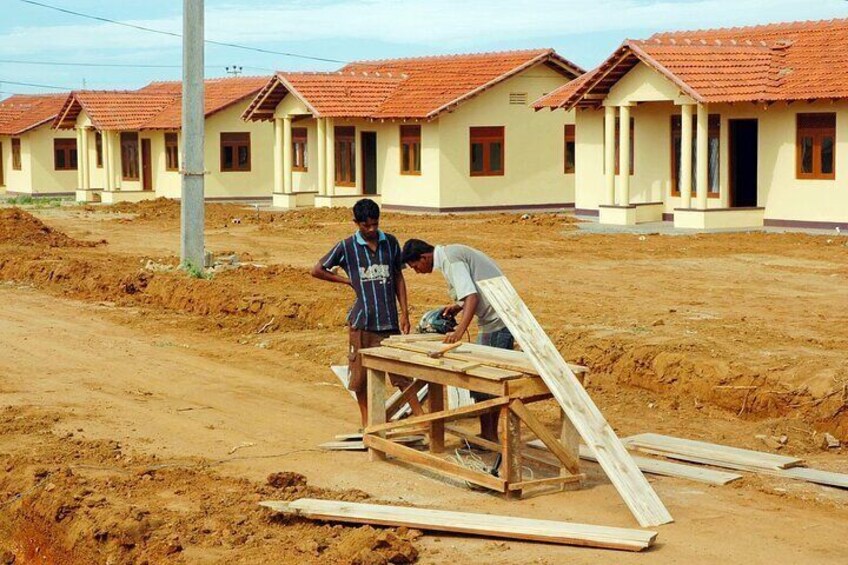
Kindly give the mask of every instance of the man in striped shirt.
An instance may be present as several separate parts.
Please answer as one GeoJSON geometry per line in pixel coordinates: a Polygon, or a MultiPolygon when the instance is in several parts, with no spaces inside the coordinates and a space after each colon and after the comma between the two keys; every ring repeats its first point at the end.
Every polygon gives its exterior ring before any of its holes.
{"type": "Polygon", "coordinates": [[[357,226],[357,232],[335,245],[311,270],[312,276],[325,281],[347,285],[353,289],[356,298],[347,318],[349,329],[349,361],[350,377],[348,388],[355,393],[360,410],[363,428],[367,421],[367,400],[365,375],[361,366],[360,349],[379,346],[384,339],[400,332],[409,333],[410,327],[405,279],[402,272],[401,250],[396,237],[379,230],[380,211],[378,205],[371,199],[361,199],[353,207],[354,222],[357,226]],[[344,277],[333,272],[336,267],[341,268],[348,276],[344,277]]]}

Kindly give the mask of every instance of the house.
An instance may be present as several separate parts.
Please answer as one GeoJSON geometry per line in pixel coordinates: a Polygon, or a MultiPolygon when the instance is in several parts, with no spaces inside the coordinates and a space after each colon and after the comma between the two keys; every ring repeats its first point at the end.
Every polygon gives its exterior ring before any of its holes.
{"type": "Polygon", "coordinates": [[[848,19],[786,23],[737,28],[658,33],[645,40],[627,40],[597,68],[535,102],[534,107],[576,111],[576,207],[580,213],[597,214],[602,224],[631,224],[648,221],[673,220],[675,227],[700,229],[766,226],[848,227],[848,19]]]}
{"type": "MultiPolygon", "coordinates": [[[[76,130],[80,154],[80,182],[77,193],[77,201],[102,201],[106,203],[143,200],[158,197],[179,198],[181,191],[181,82],[153,82],[135,91],[76,91],[67,96],[52,126],[58,130],[76,130]]],[[[267,77],[232,77],[206,80],[204,85],[205,113],[205,160],[208,173],[205,178],[205,195],[210,199],[252,199],[266,197],[272,178],[270,168],[260,165],[271,160],[272,129],[269,124],[246,124],[240,118],[250,100],[267,81],[267,77]]]]}
{"type": "Polygon", "coordinates": [[[68,94],[51,94],[47,95],[14,95],[0,102],[0,189],[5,188],[6,193],[12,195],[49,195],[53,196],[73,194],[78,182],[77,150],[75,137],[71,134],[53,131],[50,126],[68,94]]]}
{"type": "Polygon", "coordinates": [[[247,122],[274,122],[273,163],[273,202],[286,209],[300,205],[347,206],[365,194],[379,200],[386,209],[417,211],[457,211],[561,207],[573,205],[574,175],[566,156],[573,130],[571,114],[539,114],[529,107],[530,102],[583,74],[583,70],[549,49],[353,62],[334,73],[276,73],[249,104],[243,116],[247,122]]]}

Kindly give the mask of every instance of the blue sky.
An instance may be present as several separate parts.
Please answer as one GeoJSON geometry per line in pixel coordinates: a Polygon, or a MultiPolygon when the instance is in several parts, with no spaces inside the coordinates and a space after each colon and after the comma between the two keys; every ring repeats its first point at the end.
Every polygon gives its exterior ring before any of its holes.
{"type": "MultiPolygon", "coordinates": [[[[770,22],[848,17],[848,1],[839,0],[403,0],[206,0],[206,38],[278,51],[298,53],[345,61],[352,60],[539,47],[552,47],[567,58],[588,69],[596,65],[625,38],[643,38],[656,31],[747,25],[770,22]]],[[[0,0],[0,61],[29,61],[25,64],[0,62],[0,97],[19,92],[51,92],[47,89],[14,85],[10,81],[79,88],[111,89],[136,88],[152,80],[179,79],[181,55],[180,40],[59,13],[15,0],[0,0]],[[91,68],[35,65],[35,61],[170,65],[174,68],[91,68]]],[[[41,0],[57,7],[180,33],[182,0],[41,0]]],[[[214,46],[206,46],[207,76],[223,76],[225,65],[243,65],[245,74],[265,75],[273,70],[332,70],[340,65],[214,46]]]]}

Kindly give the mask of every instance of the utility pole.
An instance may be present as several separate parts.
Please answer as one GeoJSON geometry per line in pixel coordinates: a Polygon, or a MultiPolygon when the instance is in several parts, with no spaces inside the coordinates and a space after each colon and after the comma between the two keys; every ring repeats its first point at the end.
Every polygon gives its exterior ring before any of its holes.
{"type": "Polygon", "coordinates": [[[203,269],[204,262],[204,89],[204,0],[183,0],[183,51],[182,118],[183,162],[181,193],[181,263],[184,268],[203,269]]]}

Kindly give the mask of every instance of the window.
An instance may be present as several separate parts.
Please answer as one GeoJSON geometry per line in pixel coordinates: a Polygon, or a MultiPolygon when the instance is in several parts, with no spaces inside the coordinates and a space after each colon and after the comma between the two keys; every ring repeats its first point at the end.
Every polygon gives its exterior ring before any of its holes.
{"type": "Polygon", "coordinates": [[[564,174],[575,174],[575,125],[571,124],[564,125],[564,174]]]}
{"type": "MultiPolygon", "coordinates": [[[[708,115],[708,179],[707,188],[709,197],[718,197],[720,190],[720,163],[719,159],[720,151],[720,116],[716,114],[708,115]]],[[[672,196],[680,196],[681,160],[681,115],[671,116],[672,157],[671,161],[672,169],[672,196]]],[[[692,164],[691,176],[692,182],[691,193],[695,196],[697,173],[697,133],[696,129],[697,119],[693,115],[692,138],[692,164]]]]}
{"type": "Polygon", "coordinates": [[[836,117],[835,113],[807,113],[797,115],[796,166],[796,175],[798,179],[835,179],[835,139],[836,117]]]}
{"type": "Polygon", "coordinates": [[[470,176],[504,176],[504,126],[495,126],[493,127],[470,127],[470,176]]]}
{"type": "Polygon", "coordinates": [[[122,180],[136,181],[140,179],[139,170],[139,165],[138,134],[134,132],[121,132],[120,137],[122,176],[122,180]]]}
{"type": "Polygon", "coordinates": [[[356,177],[355,144],[355,128],[351,126],[338,126],[334,128],[335,148],[335,183],[339,186],[354,186],[356,177]]]}
{"type": "MultiPolygon", "coordinates": [[[[635,122],[634,118],[630,118],[629,139],[629,144],[630,148],[629,155],[629,174],[633,176],[635,168],[635,147],[634,140],[635,122]]],[[[620,173],[620,162],[619,160],[620,152],[619,148],[620,144],[620,119],[616,118],[615,123],[614,140],[615,138],[614,169],[616,175],[620,173]]]]}
{"type": "Polygon", "coordinates": [[[401,175],[421,175],[421,125],[400,125],[400,131],[401,153],[401,175]]]}
{"type": "Polygon", "coordinates": [[[179,171],[179,160],[178,137],[177,133],[165,133],[165,139],[164,137],[165,147],[166,167],[166,171],[179,171]]]}
{"type": "Polygon", "coordinates": [[[76,139],[54,139],[54,170],[77,170],[77,148],[76,139]]]}
{"type": "Polygon", "coordinates": [[[295,171],[306,172],[308,169],[308,157],[307,128],[292,128],[292,169],[295,171]]]}
{"type": "Polygon", "coordinates": [[[18,138],[11,139],[12,163],[12,170],[22,170],[21,153],[21,140],[18,138]]]}
{"type": "Polygon", "coordinates": [[[251,171],[250,143],[250,132],[242,133],[220,133],[221,153],[221,160],[220,167],[221,171],[251,171]]]}
{"type": "Polygon", "coordinates": [[[96,161],[96,168],[102,168],[103,164],[103,155],[102,134],[99,132],[95,132],[96,161]]]}

